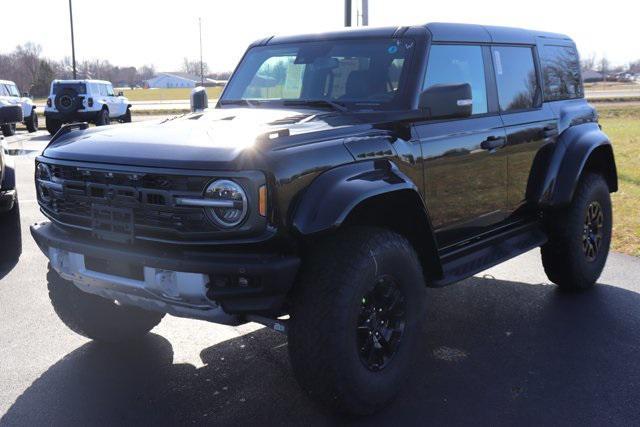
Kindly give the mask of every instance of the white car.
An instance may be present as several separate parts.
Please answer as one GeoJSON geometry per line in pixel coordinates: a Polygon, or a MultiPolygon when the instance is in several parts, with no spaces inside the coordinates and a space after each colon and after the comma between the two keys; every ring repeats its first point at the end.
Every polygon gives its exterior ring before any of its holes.
{"type": "MultiPolygon", "coordinates": [[[[15,134],[16,128],[16,124],[23,121],[29,132],[35,132],[38,128],[38,120],[36,112],[36,105],[26,92],[22,97],[15,82],[4,80],[0,80],[0,108],[11,106],[19,106],[22,111],[21,117],[19,119],[14,111],[9,114],[3,114],[6,116],[11,116],[11,118],[6,117],[0,124],[3,136],[11,136],[15,134]]],[[[4,111],[9,111],[9,108],[4,111]]]]}
{"type": "Polygon", "coordinates": [[[91,122],[99,126],[108,125],[113,119],[124,123],[132,121],[129,101],[121,92],[116,95],[111,82],[99,80],[53,80],[45,109],[46,127],[50,134],[55,134],[64,123],[79,122],[91,122]]]}

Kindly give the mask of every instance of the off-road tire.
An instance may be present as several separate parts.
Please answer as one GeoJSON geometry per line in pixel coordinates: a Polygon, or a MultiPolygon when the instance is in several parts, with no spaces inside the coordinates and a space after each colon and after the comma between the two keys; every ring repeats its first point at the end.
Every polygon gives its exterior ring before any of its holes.
{"type": "Polygon", "coordinates": [[[395,398],[410,369],[421,338],[420,334],[425,312],[425,298],[426,290],[422,268],[417,256],[410,243],[402,236],[384,229],[369,227],[350,228],[320,243],[306,255],[299,279],[293,292],[288,345],[291,363],[298,382],[311,398],[339,412],[355,414],[369,414],[384,406],[395,398]],[[357,327],[361,310],[367,290],[374,287],[378,278],[390,276],[395,280],[404,297],[405,327],[397,351],[385,367],[377,371],[369,370],[360,356],[357,327]]]}
{"type": "Polygon", "coordinates": [[[110,122],[109,113],[107,109],[102,109],[97,115],[95,121],[95,125],[98,126],[105,126],[110,124],[110,122]]]}
{"type": "Polygon", "coordinates": [[[130,108],[127,108],[126,113],[122,116],[121,121],[123,123],[131,123],[132,119],[131,112],[130,108]]]}
{"type": "Polygon", "coordinates": [[[37,114],[35,110],[32,110],[32,112],[30,116],[25,120],[25,124],[28,132],[31,133],[36,132],[38,129],[38,118],[37,114]]]}
{"type": "Polygon", "coordinates": [[[134,307],[117,305],[112,301],[81,291],[73,283],[62,278],[56,271],[50,267],[47,275],[49,295],[52,304],[56,313],[66,326],[75,332],[85,337],[98,341],[113,343],[132,340],[143,336],[160,323],[165,314],[145,310],[134,307]]]}
{"type": "Polygon", "coordinates": [[[46,123],[46,128],[49,134],[52,136],[61,128],[62,124],[61,120],[54,119],[47,117],[45,121],[46,123]]]}
{"type": "Polygon", "coordinates": [[[579,182],[571,204],[565,209],[546,213],[545,220],[549,234],[549,240],[541,249],[542,260],[545,271],[550,280],[562,288],[570,290],[577,290],[588,289],[594,285],[602,272],[608,255],[611,240],[612,218],[611,200],[608,186],[605,180],[601,175],[588,172],[583,175],[579,182]],[[602,235],[596,255],[590,260],[583,247],[583,233],[585,233],[587,209],[594,204],[598,204],[602,212],[602,235]]]}
{"type": "Polygon", "coordinates": [[[2,133],[5,137],[9,137],[15,135],[16,131],[16,126],[15,122],[10,124],[2,125],[2,133]]]}

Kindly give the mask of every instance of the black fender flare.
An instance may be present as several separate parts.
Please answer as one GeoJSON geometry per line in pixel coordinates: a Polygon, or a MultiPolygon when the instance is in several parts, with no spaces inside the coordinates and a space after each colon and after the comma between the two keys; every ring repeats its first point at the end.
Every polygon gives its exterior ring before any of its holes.
{"type": "Polygon", "coordinates": [[[293,215],[292,224],[294,231],[302,235],[309,235],[338,228],[344,221],[350,212],[359,204],[365,200],[386,193],[402,190],[412,190],[418,192],[417,186],[390,161],[380,159],[353,163],[337,167],[326,171],[317,177],[309,186],[301,196],[293,215]]]}
{"type": "Polygon", "coordinates": [[[570,127],[559,136],[554,152],[547,161],[548,165],[543,181],[536,185],[537,189],[535,197],[540,205],[544,207],[551,207],[566,206],[571,202],[581,176],[589,163],[595,159],[601,162],[600,166],[607,182],[611,192],[617,191],[617,172],[611,143],[597,123],[586,123],[570,127]]]}
{"type": "Polygon", "coordinates": [[[294,231],[300,235],[307,236],[331,231],[339,228],[352,212],[357,216],[361,208],[365,210],[372,206],[378,206],[384,196],[383,204],[390,203],[388,197],[393,197],[393,201],[406,200],[408,195],[411,201],[410,207],[417,203],[418,210],[413,212],[416,223],[402,224],[405,236],[411,241],[420,257],[428,281],[442,276],[442,266],[438,253],[437,244],[426,206],[417,185],[392,162],[386,159],[377,159],[344,165],[326,171],[317,177],[301,195],[293,212],[291,224],[294,231]]]}

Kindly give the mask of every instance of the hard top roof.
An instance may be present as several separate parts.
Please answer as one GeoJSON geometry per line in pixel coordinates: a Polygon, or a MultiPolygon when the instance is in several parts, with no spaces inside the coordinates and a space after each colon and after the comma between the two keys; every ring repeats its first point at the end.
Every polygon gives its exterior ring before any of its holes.
{"type": "Polygon", "coordinates": [[[270,44],[293,43],[307,41],[318,41],[334,39],[383,38],[399,37],[403,35],[429,34],[432,41],[456,42],[535,44],[538,38],[545,38],[567,43],[572,41],[568,36],[560,34],[516,28],[478,25],[472,24],[442,23],[430,23],[425,25],[402,27],[360,27],[322,33],[270,37],[254,42],[251,46],[270,44]]]}
{"type": "Polygon", "coordinates": [[[103,80],[85,79],[75,79],[63,80],[57,79],[52,81],[54,82],[52,83],[63,83],[61,84],[70,83],[96,83],[107,84],[111,84],[111,82],[103,80]]]}
{"type": "Polygon", "coordinates": [[[15,86],[15,82],[7,80],[0,80],[0,84],[14,84],[15,86]]]}

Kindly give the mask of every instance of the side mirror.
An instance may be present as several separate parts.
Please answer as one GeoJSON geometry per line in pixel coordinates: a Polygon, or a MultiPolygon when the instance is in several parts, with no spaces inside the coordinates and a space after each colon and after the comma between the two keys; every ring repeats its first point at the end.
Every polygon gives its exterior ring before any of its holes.
{"type": "Polygon", "coordinates": [[[201,111],[208,108],[208,98],[206,89],[200,86],[193,89],[191,93],[190,100],[190,106],[192,112],[201,111]]]}
{"type": "Polygon", "coordinates": [[[438,119],[465,118],[471,116],[472,112],[472,93],[470,84],[465,83],[459,84],[439,84],[431,86],[420,94],[419,104],[419,108],[426,113],[428,119],[438,119]]]}
{"type": "Polygon", "coordinates": [[[26,98],[30,98],[31,97],[29,92],[25,92],[21,95],[26,98]]]}
{"type": "Polygon", "coordinates": [[[124,95],[123,91],[119,91],[117,95],[118,96],[124,96],[124,95]]]}

